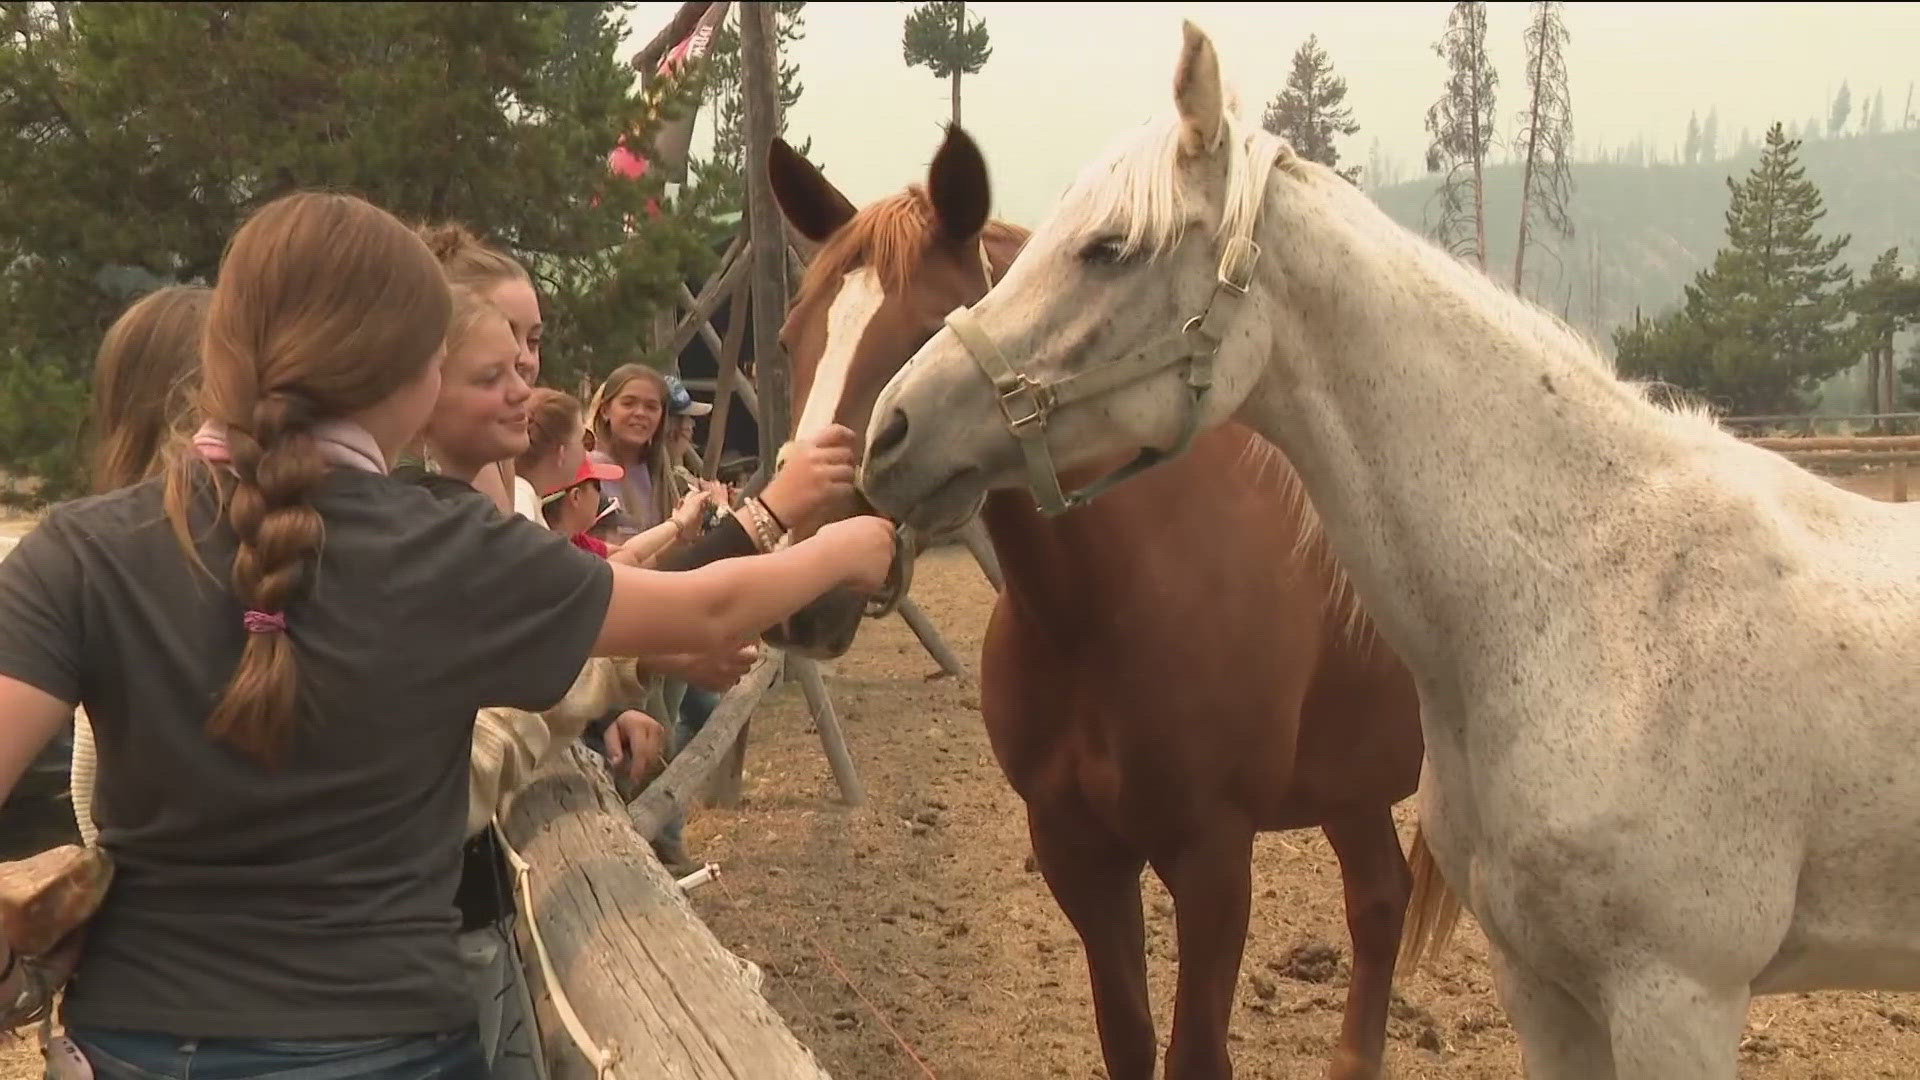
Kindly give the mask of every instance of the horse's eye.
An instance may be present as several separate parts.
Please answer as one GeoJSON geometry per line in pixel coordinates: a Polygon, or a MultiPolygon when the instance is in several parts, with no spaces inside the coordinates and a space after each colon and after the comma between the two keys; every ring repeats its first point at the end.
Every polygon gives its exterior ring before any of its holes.
{"type": "Polygon", "coordinates": [[[1080,260],[1091,265],[1115,265],[1125,260],[1125,249],[1123,239],[1115,236],[1105,236],[1096,238],[1085,245],[1079,253],[1080,260]]]}

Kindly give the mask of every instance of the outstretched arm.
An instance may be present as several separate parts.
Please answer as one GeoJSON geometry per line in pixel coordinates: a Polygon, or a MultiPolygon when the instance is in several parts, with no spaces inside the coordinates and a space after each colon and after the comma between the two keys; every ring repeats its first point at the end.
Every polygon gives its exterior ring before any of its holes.
{"type": "Polygon", "coordinates": [[[669,573],[615,565],[611,598],[594,655],[641,656],[681,652],[711,653],[748,641],[833,588],[844,586],[870,594],[883,587],[893,559],[894,530],[883,518],[863,517],[834,522],[807,540],[768,554],[721,560],[693,570],[669,573]]]}

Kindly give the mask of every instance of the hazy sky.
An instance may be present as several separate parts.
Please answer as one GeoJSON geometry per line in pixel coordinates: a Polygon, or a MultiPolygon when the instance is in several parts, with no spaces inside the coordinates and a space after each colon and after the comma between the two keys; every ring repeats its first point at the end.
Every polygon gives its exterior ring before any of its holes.
{"type": "MultiPolygon", "coordinates": [[[[1342,162],[1365,162],[1374,137],[1410,178],[1420,167],[1427,140],[1423,116],[1444,85],[1445,65],[1430,47],[1446,28],[1447,2],[1359,3],[1101,3],[982,2],[969,7],[987,21],[994,53],[982,73],[963,79],[963,123],[984,149],[996,187],[996,213],[1028,226],[1035,225],[1079,167],[1121,131],[1167,106],[1182,17],[1191,19],[1212,37],[1246,114],[1253,118],[1284,82],[1292,51],[1312,32],[1349,85],[1348,102],[1362,131],[1340,143],[1342,162]]],[[[1920,5],[1905,3],[1576,3],[1565,5],[1575,137],[1584,157],[1597,145],[1617,147],[1641,135],[1669,150],[1682,139],[1690,111],[1719,107],[1722,145],[1737,141],[1744,126],[1758,135],[1775,119],[1801,125],[1816,115],[1822,120],[1843,78],[1851,83],[1856,115],[1876,90],[1883,91],[1888,126],[1898,126],[1920,63],[1920,5]]],[[[813,159],[858,204],[922,178],[949,111],[948,84],[901,61],[901,23],[912,4],[893,2],[814,2],[804,10],[805,40],[792,50],[805,90],[789,121],[789,134],[813,139],[813,159]]],[[[1490,3],[1488,45],[1498,75],[1497,108],[1504,140],[1525,100],[1523,31],[1529,4],[1490,3]]],[[[679,7],[675,2],[638,3],[626,52],[637,50],[679,7]]],[[[702,115],[696,146],[706,143],[712,117],[702,115]]]]}

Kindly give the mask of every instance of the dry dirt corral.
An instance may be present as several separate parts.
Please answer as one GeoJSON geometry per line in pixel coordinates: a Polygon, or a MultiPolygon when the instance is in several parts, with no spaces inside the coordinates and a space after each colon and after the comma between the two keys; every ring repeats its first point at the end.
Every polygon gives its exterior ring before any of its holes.
{"type": "MultiPolygon", "coordinates": [[[[796,687],[783,687],[756,718],[747,769],[750,803],[740,812],[706,811],[688,827],[697,855],[721,863],[724,885],[696,890],[697,907],[725,943],[768,968],[767,995],[835,1076],[855,1080],[922,1077],[902,1042],[943,1080],[1103,1077],[1079,943],[1037,875],[1024,870],[1027,847],[1022,809],[991,759],[971,686],[926,677],[937,669],[897,618],[868,624],[854,650],[836,664],[828,682],[870,794],[867,807],[842,808],[796,687]]],[[[1262,836],[1256,848],[1254,911],[1232,1029],[1237,1077],[1319,1079],[1338,1030],[1348,951],[1338,873],[1331,851],[1317,831],[1262,836]],[[1340,955],[1336,965],[1301,962],[1330,948],[1340,955]]],[[[1751,1010],[1740,1076],[1775,1079],[1920,1076],[1920,995],[1835,994],[1761,999],[1751,1010]]],[[[1520,1075],[1513,1036],[1491,992],[1483,939],[1469,918],[1440,967],[1404,980],[1390,1026],[1390,1069],[1399,1078],[1508,1078],[1520,1075]]],[[[976,657],[992,594],[963,552],[928,555],[916,575],[915,595],[970,666],[976,657]]],[[[1167,895],[1149,873],[1147,901],[1154,1009],[1165,1046],[1176,955],[1167,895]]],[[[1402,806],[1403,843],[1412,822],[1402,806]]]]}
{"type": "MultiPolygon", "coordinates": [[[[748,805],[737,811],[704,811],[687,828],[694,853],[722,865],[721,879],[694,892],[696,905],[724,943],[766,967],[768,997],[834,1076],[846,1080],[1012,1080],[1103,1077],[1078,941],[1036,874],[1027,872],[1023,810],[993,763],[969,683],[927,678],[937,669],[898,618],[867,624],[853,652],[829,668],[828,684],[870,797],[860,810],[842,807],[796,686],[780,686],[755,719],[747,768],[748,805]]],[[[1255,903],[1232,1031],[1236,1074],[1245,1079],[1319,1080],[1338,1026],[1348,952],[1335,859],[1317,832],[1262,836],[1256,848],[1255,903]]],[[[1920,995],[1825,994],[1761,999],[1753,1005],[1741,1055],[1741,1077],[1801,1080],[1920,1076],[1920,995]]],[[[1483,939],[1469,918],[1439,968],[1403,980],[1390,1029],[1390,1069],[1400,1080],[1512,1078],[1519,1074],[1514,1038],[1491,992],[1483,939]]],[[[927,555],[916,574],[915,595],[970,667],[974,668],[992,594],[963,551],[927,555]]],[[[1149,874],[1147,902],[1154,1007],[1165,1046],[1175,957],[1167,895],[1149,874]]],[[[0,1080],[38,1075],[35,1054],[0,1049],[0,1080]]],[[[1403,842],[1411,822],[1402,807],[1403,842]]]]}

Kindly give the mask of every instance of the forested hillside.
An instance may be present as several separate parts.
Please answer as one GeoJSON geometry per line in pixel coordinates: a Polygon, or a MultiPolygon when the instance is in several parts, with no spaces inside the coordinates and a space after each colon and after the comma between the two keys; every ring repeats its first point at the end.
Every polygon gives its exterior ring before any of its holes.
{"type": "MultiPolygon", "coordinates": [[[[1610,351],[1612,328],[1631,322],[1637,305],[1649,316],[1681,301],[1683,285],[1708,264],[1724,241],[1729,193],[1727,178],[1742,178],[1760,157],[1757,145],[1704,164],[1577,163],[1572,166],[1574,189],[1570,207],[1576,235],[1558,245],[1555,257],[1534,255],[1527,262],[1527,294],[1568,318],[1610,351]]],[[[1824,235],[1852,234],[1842,256],[1862,279],[1878,254],[1897,244],[1903,264],[1920,263],[1920,129],[1806,141],[1799,152],[1808,178],[1820,187],[1828,212],[1820,227],[1824,235]]],[[[1502,280],[1511,280],[1520,177],[1517,164],[1491,165],[1485,170],[1489,272],[1502,280]]],[[[1370,192],[1383,209],[1403,224],[1420,231],[1437,211],[1438,178],[1427,177],[1370,192]]]]}

